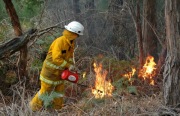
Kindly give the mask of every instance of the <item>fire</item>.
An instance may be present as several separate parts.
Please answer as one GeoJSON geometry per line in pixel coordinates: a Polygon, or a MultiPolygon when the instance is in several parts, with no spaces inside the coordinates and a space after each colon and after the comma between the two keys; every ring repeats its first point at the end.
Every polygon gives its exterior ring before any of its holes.
{"type": "Polygon", "coordinates": [[[154,85],[154,81],[153,77],[155,76],[156,64],[154,61],[154,57],[150,56],[149,55],[146,59],[146,61],[143,67],[139,72],[139,75],[138,76],[143,78],[145,80],[149,80],[151,85],[154,85]]]}
{"type": "Polygon", "coordinates": [[[108,73],[107,71],[102,69],[102,64],[96,65],[98,64],[94,63],[94,70],[96,74],[95,86],[93,90],[92,88],[92,93],[94,94],[95,98],[103,98],[104,96],[108,96],[108,97],[112,96],[112,91],[113,93],[114,87],[112,85],[110,80],[108,80],[107,82],[106,77],[108,73]]]}
{"type": "Polygon", "coordinates": [[[135,74],[136,70],[135,68],[132,68],[132,71],[127,73],[123,75],[124,77],[128,78],[128,79],[131,83],[132,85],[132,83],[131,79],[134,74],[135,74]]]}

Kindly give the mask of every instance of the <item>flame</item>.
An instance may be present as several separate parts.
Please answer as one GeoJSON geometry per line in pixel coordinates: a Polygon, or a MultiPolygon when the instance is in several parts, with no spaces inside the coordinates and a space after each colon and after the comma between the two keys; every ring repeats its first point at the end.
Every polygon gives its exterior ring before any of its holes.
{"type": "Polygon", "coordinates": [[[86,72],[83,72],[83,78],[87,77],[86,76],[86,72]]]}
{"type": "Polygon", "coordinates": [[[135,74],[136,70],[135,68],[132,68],[132,71],[127,73],[123,75],[124,77],[128,78],[129,82],[131,82],[132,85],[132,80],[131,79],[134,74],[135,74]]]}
{"type": "Polygon", "coordinates": [[[155,76],[156,64],[154,61],[154,57],[152,56],[148,56],[146,59],[146,61],[143,67],[140,71],[138,76],[143,78],[145,80],[149,80],[151,85],[154,85],[154,82],[153,77],[155,76]]]}
{"type": "Polygon", "coordinates": [[[94,70],[96,74],[95,87],[96,88],[92,89],[92,93],[94,94],[95,98],[103,98],[104,96],[108,96],[108,97],[112,96],[112,91],[113,93],[114,88],[111,84],[111,82],[109,79],[107,82],[106,77],[106,76],[108,72],[107,71],[102,69],[102,64],[96,65],[98,64],[94,63],[94,70]]]}

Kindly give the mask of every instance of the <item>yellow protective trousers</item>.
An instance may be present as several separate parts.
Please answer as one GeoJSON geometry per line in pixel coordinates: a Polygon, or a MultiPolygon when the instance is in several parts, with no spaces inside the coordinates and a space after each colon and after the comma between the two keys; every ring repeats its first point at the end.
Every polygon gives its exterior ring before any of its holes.
{"type": "Polygon", "coordinates": [[[46,82],[41,81],[41,89],[39,91],[30,102],[30,109],[31,107],[32,111],[36,111],[42,109],[44,105],[45,107],[48,106],[47,109],[49,106],[52,107],[54,109],[61,109],[63,104],[64,87],[64,83],[62,80],[62,83],[57,85],[53,85],[45,83],[46,82]]]}

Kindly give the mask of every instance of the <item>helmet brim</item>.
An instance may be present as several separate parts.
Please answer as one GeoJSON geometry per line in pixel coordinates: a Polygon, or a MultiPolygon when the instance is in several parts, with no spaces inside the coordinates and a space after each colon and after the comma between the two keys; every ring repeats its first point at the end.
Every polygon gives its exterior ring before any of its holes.
{"type": "Polygon", "coordinates": [[[65,27],[65,29],[71,32],[75,33],[79,35],[83,35],[83,33],[77,33],[74,31],[70,29],[69,29],[67,25],[63,26],[65,27]]]}

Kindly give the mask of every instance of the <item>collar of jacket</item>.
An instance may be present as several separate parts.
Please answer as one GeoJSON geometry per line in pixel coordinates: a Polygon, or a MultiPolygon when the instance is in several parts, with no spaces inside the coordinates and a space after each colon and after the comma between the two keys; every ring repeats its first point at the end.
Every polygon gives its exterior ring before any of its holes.
{"type": "Polygon", "coordinates": [[[63,36],[64,36],[70,40],[73,40],[77,38],[78,36],[78,34],[71,32],[65,29],[63,32],[63,36]]]}
{"type": "Polygon", "coordinates": [[[69,44],[71,45],[70,41],[73,40],[75,40],[78,36],[78,35],[65,29],[63,32],[63,36],[65,36],[68,43],[69,44]]]}

